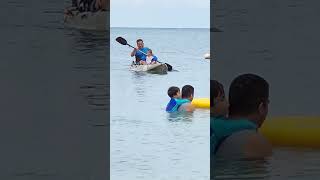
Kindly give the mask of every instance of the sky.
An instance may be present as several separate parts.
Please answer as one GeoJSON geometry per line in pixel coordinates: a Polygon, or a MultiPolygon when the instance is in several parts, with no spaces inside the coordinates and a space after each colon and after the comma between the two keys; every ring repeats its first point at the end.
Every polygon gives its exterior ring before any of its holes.
{"type": "Polygon", "coordinates": [[[110,23],[111,27],[139,27],[162,28],[210,28],[210,0],[110,0],[110,23]]]}

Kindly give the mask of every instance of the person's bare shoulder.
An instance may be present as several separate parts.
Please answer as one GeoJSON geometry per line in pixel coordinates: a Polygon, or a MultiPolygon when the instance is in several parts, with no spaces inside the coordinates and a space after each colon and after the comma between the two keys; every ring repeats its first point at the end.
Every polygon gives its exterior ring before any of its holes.
{"type": "Polygon", "coordinates": [[[230,136],[223,142],[218,150],[217,155],[222,156],[225,158],[249,158],[247,159],[263,158],[267,157],[272,154],[272,147],[268,141],[259,133],[254,130],[245,130],[237,132],[230,136]]]}
{"type": "Polygon", "coordinates": [[[192,112],[196,109],[195,108],[191,103],[185,103],[187,104],[182,104],[178,109],[178,111],[181,111],[192,112]]]}
{"type": "Polygon", "coordinates": [[[249,133],[251,134],[247,136],[247,140],[243,150],[246,157],[249,158],[260,158],[270,156],[272,153],[272,147],[270,143],[268,142],[266,138],[259,133],[257,132],[253,132],[253,131],[249,133]]]}
{"type": "Polygon", "coordinates": [[[190,102],[187,106],[187,107],[186,111],[191,112],[192,112],[196,109],[195,108],[190,102]]]}

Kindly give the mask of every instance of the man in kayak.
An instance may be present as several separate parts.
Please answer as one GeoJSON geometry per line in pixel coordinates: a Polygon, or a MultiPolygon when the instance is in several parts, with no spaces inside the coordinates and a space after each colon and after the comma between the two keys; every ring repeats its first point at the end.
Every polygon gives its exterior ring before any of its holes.
{"type": "Polygon", "coordinates": [[[150,48],[144,47],[143,39],[142,41],[142,39],[138,39],[136,42],[137,46],[131,53],[131,57],[135,56],[136,60],[135,63],[138,64],[146,64],[146,55],[149,49],[150,48]]]}
{"type": "Polygon", "coordinates": [[[194,95],[194,88],[190,85],[185,85],[184,87],[183,85],[182,91],[181,98],[185,100],[187,100],[187,102],[182,104],[178,109],[179,112],[192,112],[196,109],[195,108],[191,103],[193,99],[194,95]]]}
{"type": "Polygon", "coordinates": [[[230,85],[229,94],[229,113],[227,118],[222,116],[218,117],[211,117],[210,132],[210,142],[211,146],[210,148],[211,154],[218,155],[224,158],[262,158],[271,155],[272,149],[268,141],[257,131],[261,126],[266,118],[268,112],[269,96],[269,86],[266,80],[254,74],[243,74],[234,79],[230,85]]]}
{"type": "Polygon", "coordinates": [[[173,86],[168,89],[167,93],[170,98],[170,100],[168,104],[167,103],[166,111],[171,113],[173,112],[177,112],[179,107],[183,104],[189,102],[189,100],[185,99],[181,99],[180,89],[177,87],[173,86]]]}

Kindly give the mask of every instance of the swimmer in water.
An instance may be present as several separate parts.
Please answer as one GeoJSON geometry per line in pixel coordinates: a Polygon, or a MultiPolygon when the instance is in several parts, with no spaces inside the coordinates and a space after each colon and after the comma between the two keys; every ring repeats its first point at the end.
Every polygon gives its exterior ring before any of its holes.
{"type": "Polygon", "coordinates": [[[194,105],[191,104],[192,101],[194,96],[194,88],[190,85],[185,85],[185,87],[184,85],[182,89],[181,98],[186,101],[188,102],[183,103],[178,109],[179,112],[193,112],[195,109],[194,105]]]}
{"type": "Polygon", "coordinates": [[[219,117],[211,116],[210,129],[210,148],[211,154],[222,156],[225,158],[263,158],[272,154],[272,146],[258,131],[265,120],[268,113],[269,95],[269,85],[267,81],[257,75],[251,74],[244,74],[235,78],[230,85],[229,94],[229,100],[228,117],[218,116],[219,117]]]}
{"type": "Polygon", "coordinates": [[[177,112],[179,107],[183,104],[189,102],[189,100],[181,99],[180,89],[177,87],[173,86],[168,89],[167,93],[170,98],[170,100],[168,104],[167,103],[166,111],[169,112],[177,112]]]}

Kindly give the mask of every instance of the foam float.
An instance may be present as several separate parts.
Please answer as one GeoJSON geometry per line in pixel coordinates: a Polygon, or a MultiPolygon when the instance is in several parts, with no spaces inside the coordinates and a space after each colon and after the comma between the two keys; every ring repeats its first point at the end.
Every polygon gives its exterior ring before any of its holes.
{"type": "Polygon", "coordinates": [[[210,106],[210,98],[194,98],[192,102],[190,103],[193,105],[197,108],[208,108],[209,110],[210,106]]]}
{"type": "Polygon", "coordinates": [[[274,146],[280,146],[301,147],[316,148],[320,148],[320,117],[297,116],[293,117],[276,117],[267,119],[259,130],[274,146]]]}

